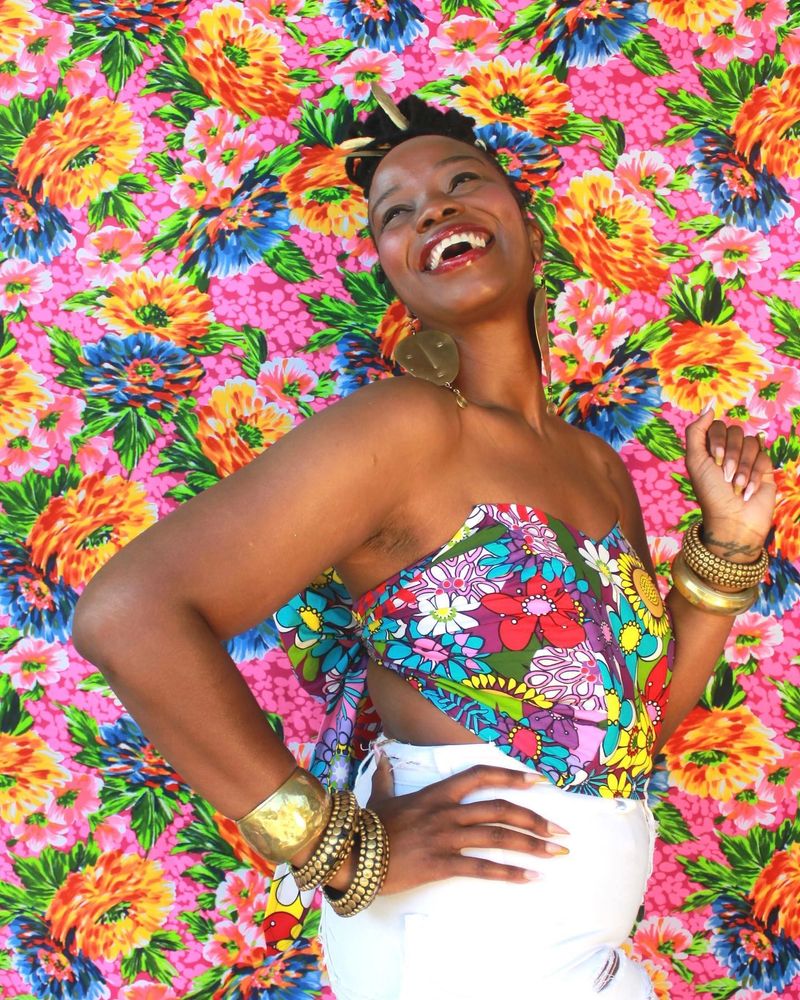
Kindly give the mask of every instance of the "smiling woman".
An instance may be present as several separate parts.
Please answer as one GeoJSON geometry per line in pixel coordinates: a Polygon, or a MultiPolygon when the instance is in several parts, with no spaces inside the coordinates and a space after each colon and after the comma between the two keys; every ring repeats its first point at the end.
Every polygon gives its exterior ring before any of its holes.
{"type": "MultiPolygon", "coordinates": [[[[344,183],[332,157],[345,151],[348,178],[362,188],[379,263],[400,302],[384,315],[384,340],[411,375],[370,384],[288,432],[292,416],[237,381],[199,408],[195,434],[205,457],[226,478],[133,540],[89,583],[76,612],[74,642],[100,669],[158,747],[258,856],[291,864],[298,889],[324,886],[322,944],[337,1000],[483,1000],[490,995],[643,1000],[656,996],[647,974],[621,947],[635,919],[651,869],[655,826],[645,800],[655,752],[695,704],[738,613],[752,603],[766,562],[760,556],[776,502],[771,463],[757,440],[704,413],[687,429],[687,470],[703,514],[703,533],[675,562],[676,585],[665,602],[656,584],[639,502],[617,453],[599,439],[562,421],[548,404],[549,356],[544,258],[556,235],[532,216],[518,178],[503,171],[503,135],[495,157],[465,116],[408,97],[397,107],[376,87],[380,108],[324,153],[324,176],[344,183]],[[271,615],[298,668],[324,695],[328,716],[309,771],[299,768],[269,727],[225,650],[224,642],[271,615]],[[356,601],[336,600],[338,580],[356,601]],[[128,610],[122,626],[115,616],[121,601],[128,610]],[[409,330],[396,336],[404,308],[409,330]]],[[[617,240],[628,221],[647,240],[646,210],[615,188],[596,221],[598,242],[617,240]]],[[[536,113],[564,122],[564,85],[549,78],[548,103],[536,113]]],[[[50,544],[56,521],[48,509],[30,534],[36,552],[50,544]]],[[[631,260],[623,276],[649,288],[663,275],[661,264],[643,275],[631,260]]],[[[318,162],[302,156],[282,181],[291,203],[295,180],[318,162]]],[[[292,204],[314,231],[340,222],[292,204]]],[[[544,140],[519,152],[543,157],[544,140]]],[[[501,86],[521,85],[510,68],[501,86]]]]}

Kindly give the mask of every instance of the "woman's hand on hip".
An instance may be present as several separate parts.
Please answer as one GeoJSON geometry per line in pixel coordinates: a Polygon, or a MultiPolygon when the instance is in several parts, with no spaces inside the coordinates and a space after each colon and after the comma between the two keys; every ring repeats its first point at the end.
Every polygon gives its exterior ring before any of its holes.
{"type": "MultiPolygon", "coordinates": [[[[391,768],[386,757],[381,756],[373,782],[373,790],[369,805],[380,817],[387,831],[390,851],[389,869],[382,893],[395,893],[451,877],[461,876],[524,883],[539,876],[529,869],[463,854],[464,849],[504,849],[542,858],[568,853],[567,848],[547,838],[566,835],[566,831],[531,810],[500,797],[464,804],[464,798],[482,789],[526,790],[534,783],[548,780],[536,774],[483,765],[473,767],[407,795],[394,796],[391,768]]],[[[346,885],[347,874],[340,879],[346,885]]]]}

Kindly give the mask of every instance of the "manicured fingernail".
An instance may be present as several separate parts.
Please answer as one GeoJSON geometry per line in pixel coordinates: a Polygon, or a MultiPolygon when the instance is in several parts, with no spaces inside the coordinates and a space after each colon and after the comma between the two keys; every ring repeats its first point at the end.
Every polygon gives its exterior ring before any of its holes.
{"type": "Polygon", "coordinates": [[[741,474],[736,477],[734,484],[734,493],[737,495],[741,495],[744,489],[746,482],[746,477],[741,474]]]}
{"type": "Polygon", "coordinates": [[[731,483],[733,480],[736,468],[736,464],[730,460],[725,463],[723,473],[724,471],[724,478],[727,483],[731,483]]]}
{"type": "Polygon", "coordinates": [[[547,821],[547,831],[548,835],[569,835],[570,832],[551,821],[547,821]]]}
{"type": "Polygon", "coordinates": [[[558,855],[562,855],[570,853],[569,850],[561,845],[550,843],[545,843],[545,851],[549,854],[554,856],[558,855]]]}
{"type": "Polygon", "coordinates": [[[544,776],[539,774],[536,772],[532,772],[525,774],[523,779],[526,783],[531,784],[539,783],[548,780],[544,776]]]}
{"type": "Polygon", "coordinates": [[[724,457],[724,448],[719,447],[715,449],[714,458],[716,465],[720,467],[722,466],[724,457]]]}
{"type": "Polygon", "coordinates": [[[533,870],[525,870],[524,876],[525,880],[532,881],[537,880],[541,878],[541,874],[537,871],[533,870]]]}
{"type": "Polygon", "coordinates": [[[743,501],[746,502],[751,498],[755,491],[755,486],[752,482],[747,485],[743,497],[743,501]]]}

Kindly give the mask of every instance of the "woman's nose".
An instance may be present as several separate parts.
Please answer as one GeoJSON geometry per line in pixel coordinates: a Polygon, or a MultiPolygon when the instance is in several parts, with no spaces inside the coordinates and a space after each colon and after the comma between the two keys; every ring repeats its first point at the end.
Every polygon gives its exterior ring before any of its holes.
{"type": "Polygon", "coordinates": [[[458,202],[447,196],[440,196],[429,199],[425,206],[418,216],[417,225],[418,231],[425,232],[438,223],[461,212],[461,208],[458,202]]]}

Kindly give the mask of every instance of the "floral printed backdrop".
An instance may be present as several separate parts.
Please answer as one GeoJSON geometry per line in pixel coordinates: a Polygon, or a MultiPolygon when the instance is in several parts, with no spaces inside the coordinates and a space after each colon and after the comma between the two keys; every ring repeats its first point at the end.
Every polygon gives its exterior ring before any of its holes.
{"type": "MultiPolygon", "coordinates": [[[[800,3],[796,0],[537,0],[529,5],[450,0],[198,0],[0,0],[0,644],[0,817],[6,849],[0,860],[0,995],[11,998],[306,998],[328,995],[316,937],[318,906],[250,853],[229,821],[194,794],[151,746],[97,673],[70,646],[70,619],[81,588],[115,551],[166,512],[240,467],[315,410],[394,370],[387,357],[403,330],[403,310],[376,280],[363,199],[346,183],[340,144],[355,113],[368,109],[373,78],[398,96],[412,91],[475,116],[482,137],[525,191],[546,236],[557,385],[562,415],[609,440],[625,457],[640,493],[663,587],[682,532],[699,515],[682,466],[682,428],[707,404],[765,436],[778,469],[779,497],[768,578],[755,609],[739,617],[705,696],[667,746],[650,789],[661,832],[655,871],[630,948],[645,962],[660,998],[800,996],[800,504],[798,419],[800,415],[800,236],[792,204],[800,174],[800,3]]],[[[282,650],[272,621],[230,642],[230,649],[271,720],[304,762],[323,711],[291,673],[310,648],[319,689],[350,611],[340,583],[328,573],[305,594],[304,651],[282,650]]]]}

